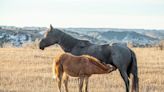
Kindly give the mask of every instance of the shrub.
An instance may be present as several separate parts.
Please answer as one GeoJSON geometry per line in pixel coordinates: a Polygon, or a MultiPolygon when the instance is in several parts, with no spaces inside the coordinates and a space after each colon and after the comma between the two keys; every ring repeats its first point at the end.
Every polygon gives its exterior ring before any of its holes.
{"type": "Polygon", "coordinates": [[[162,50],[164,49],[164,40],[161,40],[158,45],[159,49],[162,50]]]}

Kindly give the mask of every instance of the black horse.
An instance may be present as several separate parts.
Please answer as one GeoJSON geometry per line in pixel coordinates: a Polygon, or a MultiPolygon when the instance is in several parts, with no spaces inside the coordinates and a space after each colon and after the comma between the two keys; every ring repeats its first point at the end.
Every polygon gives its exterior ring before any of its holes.
{"type": "Polygon", "coordinates": [[[50,29],[48,30],[47,31],[44,38],[40,41],[39,46],[40,49],[44,50],[44,48],[54,44],[59,44],[65,52],[69,52],[75,55],[80,55],[87,54],[92,56],[95,57],[101,61],[103,62],[101,63],[111,64],[116,67],[117,67],[125,83],[126,87],[126,92],[129,92],[129,82],[130,74],[134,75],[133,76],[132,81],[132,91],[134,91],[139,92],[138,77],[138,73],[137,62],[135,54],[131,49],[126,46],[123,46],[118,44],[108,45],[110,44],[99,45],[90,43],[89,41],[76,39],[69,35],[64,32],[63,30],[54,28],[50,25],[50,29]]]}

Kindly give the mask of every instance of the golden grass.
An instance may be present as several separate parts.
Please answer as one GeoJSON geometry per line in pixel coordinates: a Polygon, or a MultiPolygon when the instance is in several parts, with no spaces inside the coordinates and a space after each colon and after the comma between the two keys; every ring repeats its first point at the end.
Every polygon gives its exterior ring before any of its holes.
{"type": "MultiPolygon", "coordinates": [[[[51,68],[54,55],[60,51],[58,48],[50,49],[52,48],[42,51],[38,49],[22,48],[0,48],[0,92],[57,92],[58,90],[56,81],[52,81],[52,75],[51,68]]],[[[163,92],[164,88],[164,51],[156,50],[153,48],[134,48],[136,49],[132,49],[136,52],[137,55],[139,71],[139,82],[140,92],[163,92]]],[[[119,74],[118,70],[109,74],[97,75],[95,75],[91,76],[89,83],[89,92],[125,92],[125,90],[124,83],[119,74]]],[[[78,83],[77,78],[71,78],[69,82],[69,88],[70,92],[78,92],[78,83]]]]}

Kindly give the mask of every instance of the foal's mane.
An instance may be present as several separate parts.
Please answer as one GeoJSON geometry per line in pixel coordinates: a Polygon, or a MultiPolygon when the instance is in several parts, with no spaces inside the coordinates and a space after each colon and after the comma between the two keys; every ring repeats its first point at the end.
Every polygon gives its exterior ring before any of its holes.
{"type": "Polygon", "coordinates": [[[95,62],[101,62],[101,61],[94,57],[89,55],[81,55],[95,62]]]}
{"type": "Polygon", "coordinates": [[[102,64],[101,61],[94,57],[89,55],[81,55],[87,58],[91,61],[91,63],[97,66],[106,71],[107,70],[108,70],[107,66],[102,64]]]}
{"type": "Polygon", "coordinates": [[[59,62],[60,59],[63,54],[65,54],[65,52],[61,51],[56,53],[55,52],[54,60],[55,62],[59,62]]]}

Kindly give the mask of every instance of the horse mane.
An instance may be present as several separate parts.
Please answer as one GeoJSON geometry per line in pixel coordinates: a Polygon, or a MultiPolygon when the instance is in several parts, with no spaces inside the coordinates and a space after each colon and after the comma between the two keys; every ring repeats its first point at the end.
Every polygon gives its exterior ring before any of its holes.
{"type": "Polygon", "coordinates": [[[63,37],[67,37],[67,38],[79,40],[75,38],[66,32],[66,30],[57,28],[53,28],[52,30],[53,32],[57,32],[63,35],[63,37]]]}
{"type": "Polygon", "coordinates": [[[90,62],[91,60],[91,63],[97,66],[106,71],[107,70],[108,70],[107,66],[106,66],[102,64],[101,65],[101,61],[94,57],[89,55],[81,55],[89,59],[90,62]]]}
{"type": "Polygon", "coordinates": [[[68,32],[68,31],[64,29],[55,28],[54,27],[52,31],[56,32],[55,31],[61,32],[60,33],[63,35],[63,39],[64,37],[68,43],[68,38],[70,41],[70,39],[77,42],[84,42],[86,44],[91,44],[89,40],[81,40],[74,37],[69,33],[68,32]]]}

